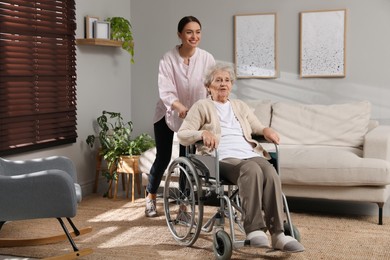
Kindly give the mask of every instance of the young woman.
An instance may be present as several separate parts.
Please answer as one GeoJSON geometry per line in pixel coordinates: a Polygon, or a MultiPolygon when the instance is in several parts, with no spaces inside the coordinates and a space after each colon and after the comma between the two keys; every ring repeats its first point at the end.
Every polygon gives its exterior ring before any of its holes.
{"type": "MultiPolygon", "coordinates": [[[[182,43],[176,46],[165,54],[160,61],[158,77],[159,100],[157,104],[154,119],[154,132],[157,152],[155,160],[150,171],[149,183],[146,189],[147,193],[145,214],[148,218],[157,216],[156,201],[156,194],[164,172],[169,164],[172,152],[173,135],[179,128],[189,109],[197,100],[205,98],[207,94],[202,80],[207,68],[215,64],[214,57],[205,50],[198,48],[201,38],[201,24],[199,20],[192,16],[185,16],[179,21],[177,34],[182,43]]],[[[185,149],[181,145],[180,150],[180,155],[184,155],[185,149]]]]}

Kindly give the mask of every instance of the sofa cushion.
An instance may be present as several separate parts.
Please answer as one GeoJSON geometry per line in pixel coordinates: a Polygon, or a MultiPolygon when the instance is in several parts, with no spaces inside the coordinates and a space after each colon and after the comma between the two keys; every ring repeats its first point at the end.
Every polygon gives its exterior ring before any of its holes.
{"type": "Polygon", "coordinates": [[[272,101],[268,100],[245,100],[246,104],[251,108],[257,117],[264,126],[270,126],[271,120],[271,115],[272,101]]]}
{"type": "Polygon", "coordinates": [[[292,185],[337,186],[382,186],[390,184],[390,163],[384,160],[369,158],[361,158],[362,151],[360,149],[348,147],[316,147],[284,145],[280,147],[280,162],[282,183],[292,185]]]}
{"type": "Polygon", "coordinates": [[[282,144],[326,145],[359,147],[363,145],[364,136],[367,132],[368,128],[371,110],[370,102],[364,101],[346,104],[322,105],[296,104],[279,102],[272,105],[272,112],[273,110],[271,125],[280,135],[282,144]]]}

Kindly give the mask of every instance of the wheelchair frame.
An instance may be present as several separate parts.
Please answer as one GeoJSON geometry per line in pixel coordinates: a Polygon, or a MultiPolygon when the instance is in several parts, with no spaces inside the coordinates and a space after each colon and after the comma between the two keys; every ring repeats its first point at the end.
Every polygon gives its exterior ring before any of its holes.
{"type": "MultiPolygon", "coordinates": [[[[219,169],[218,150],[215,151],[215,156],[204,156],[195,154],[195,145],[186,147],[186,156],[176,158],[170,165],[165,179],[165,183],[163,195],[164,201],[164,210],[168,227],[174,238],[179,244],[186,246],[192,246],[196,241],[201,231],[209,233],[213,230],[213,249],[216,259],[230,259],[232,254],[232,250],[245,246],[250,246],[250,240],[238,240],[235,233],[235,228],[234,224],[237,224],[240,230],[245,234],[241,221],[242,212],[238,195],[238,190],[234,184],[223,181],[220,177],[219,169]],[[203,225],[203,210],[204,204],[214,193],[219,201],[219,206],[216,213],[203,225]],[[224,229],[226,216],[229,220],[230,236],[224,229]],[[228,186],[227,195],[225,188],[226,184],[228,186]]],[[[290,235],[300,241],[299,233],[292,223],[287,202],[286,196],[282,193],[283,199],[284,209],[287,219],[284,226],[286,235],[290,235]]],[[[279,156],[279,147],[275,143],[275,152],[271,153],[276,161],[275,168],[280,177],[279,156]]]]}

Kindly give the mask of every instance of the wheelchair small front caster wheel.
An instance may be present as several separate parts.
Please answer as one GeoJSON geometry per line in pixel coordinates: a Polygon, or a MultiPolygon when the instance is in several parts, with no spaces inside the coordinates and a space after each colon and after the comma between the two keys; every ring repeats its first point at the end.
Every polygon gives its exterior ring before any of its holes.
{"type": "Polygon", "coordinates": [[[216,259],[222,260],[226,260],[231,259],[232,253],[232,243],[230,238],[228,234],[223,230],[220,230],[215,233],[214,237],[213,246],[213,250],[216,257],[216,259]]]}
{"type": "Polygon", "coordinates": [[[299,230],[293,225],[292,226],[293,232],[292,234],[290,226],[288,222],[284,222],[284,225],[285,235],[292,236],[298,241],[300,242],[301,240],[301,238],[299,230]],[[294,236],[292,235],[293,233],[294,235],[294,236]]]}

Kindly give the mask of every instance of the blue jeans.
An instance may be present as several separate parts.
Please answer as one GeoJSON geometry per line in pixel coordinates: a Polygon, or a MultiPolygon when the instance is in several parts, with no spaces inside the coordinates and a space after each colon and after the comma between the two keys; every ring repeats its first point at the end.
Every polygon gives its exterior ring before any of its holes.
{"type": "MultiPolygon", "coordinates": [[[[154,124],[154,131],[156,146],[156,157],[154,162],[150,170],[149,178],[149,182],[146,189],[147,193],[156,194],[162,179],[162,177],[170,161],[172,153],[172,149],[173,139],[174,132],[168,127],[165,121],[165,116],[162,119],[154,124]]],[[[180,156],[185,156],[185,147],[180,144],[180,156]]]]}

